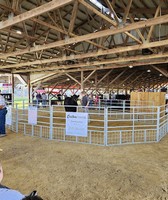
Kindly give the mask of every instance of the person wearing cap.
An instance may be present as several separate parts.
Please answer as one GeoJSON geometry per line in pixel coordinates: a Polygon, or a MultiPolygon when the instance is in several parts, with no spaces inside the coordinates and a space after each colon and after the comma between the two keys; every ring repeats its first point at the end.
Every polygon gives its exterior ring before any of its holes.
{"type": "Polygon", "coordinates": [[[0,137],[6,136],[6,131],[5,127],[6,117],[7,111],[6,106],[5,99],[1,94],[1,89],[0,92],[0,137]]]}
{"type": "Polygon", "coordinates": [[[34,191],[29,195],[26,196],[22,194],[18,191],[11,189],[1,184],[1,182],[3,178],[3,171],[1,163],[0,164],[0,200],[44,200],[39,196],[38,196],[36,191],[34,191]]]}

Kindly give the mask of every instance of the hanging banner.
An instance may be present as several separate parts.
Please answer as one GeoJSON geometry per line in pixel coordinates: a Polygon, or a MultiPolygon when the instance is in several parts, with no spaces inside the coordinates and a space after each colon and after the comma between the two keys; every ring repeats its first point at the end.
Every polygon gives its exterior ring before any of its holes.
{"type": "Polygon", "coordinates": [[[82,113],[78,112],[80,113],[72,112],[66,112],[66,135],[74,136],[78,136],[87,137],[88,135],[88,113],[82,113]]]}
{"type": "Polygon", "coordinates": [[[36,125],[37,123],[37,107],[33,106],[29,106],[28,109],[28,124],[36,125]]]}
{"type": "Polygon", "coordinates": [[[7,110],[6,119],[6,124],[11,126],[12,124],[12,107],[11,106],[7,106],[7,110]]]}

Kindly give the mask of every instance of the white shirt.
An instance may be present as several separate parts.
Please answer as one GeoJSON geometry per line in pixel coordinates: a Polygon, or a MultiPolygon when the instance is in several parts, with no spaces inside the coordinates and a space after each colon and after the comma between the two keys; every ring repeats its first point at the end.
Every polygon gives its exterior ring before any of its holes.
{"type": "Polygon", "coordinates": [[[4,106],[5,107],[6,106],[5,99],[0,93],[0,106],[4,106]]]}

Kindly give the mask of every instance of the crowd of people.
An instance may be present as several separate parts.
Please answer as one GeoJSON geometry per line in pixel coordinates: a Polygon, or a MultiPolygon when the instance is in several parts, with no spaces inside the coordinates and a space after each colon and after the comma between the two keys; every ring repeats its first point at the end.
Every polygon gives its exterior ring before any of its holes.
{"type": "Polygon", "coordinates": [[[46,107],[47,101],[47,94],[46,93],[42,93],[42,94],[38,92],[34,92],[36,93],[33,93],[33,103],[34,105],[38,105],[38,107],[41,102],[42,104],[43,105],[41,106],[46,107]]]}
{"type": "MultiPolygon", "coordinates": [[[[81,91],[79,99],[80,97],[81,106],[89,107],[94,105],[97,106],[100,98],[102,98],[98,95],[94,95],[91,93],[88,95],[85,91],[81,91]]],[[[48,101],[49,101],[49,97],[46,93],[34,92],[32,96],[33,101],[33,105],[37,105],[39,107],[41,104],[43,108],[44,107],[46,106],[48,101]]],[[[74,95],[70,95],[68,94],[67,96],[66,92],[64,95],[59,94],[55,95],[57,96],[57,100],[60,101],[64,101],[66,97],[69,97],[74,95]]]]}

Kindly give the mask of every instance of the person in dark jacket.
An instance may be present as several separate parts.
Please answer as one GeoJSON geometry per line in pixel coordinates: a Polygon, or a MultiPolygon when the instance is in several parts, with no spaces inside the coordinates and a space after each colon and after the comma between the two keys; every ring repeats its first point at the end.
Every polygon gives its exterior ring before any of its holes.
{"type": "Polygon", "coordinates": [[[81,104],[84,111],[84,112],[88,112],[89,100],[89,98],[85,91],[82,91],[81,94],[82,98],[81,99],[81,104]]]}

